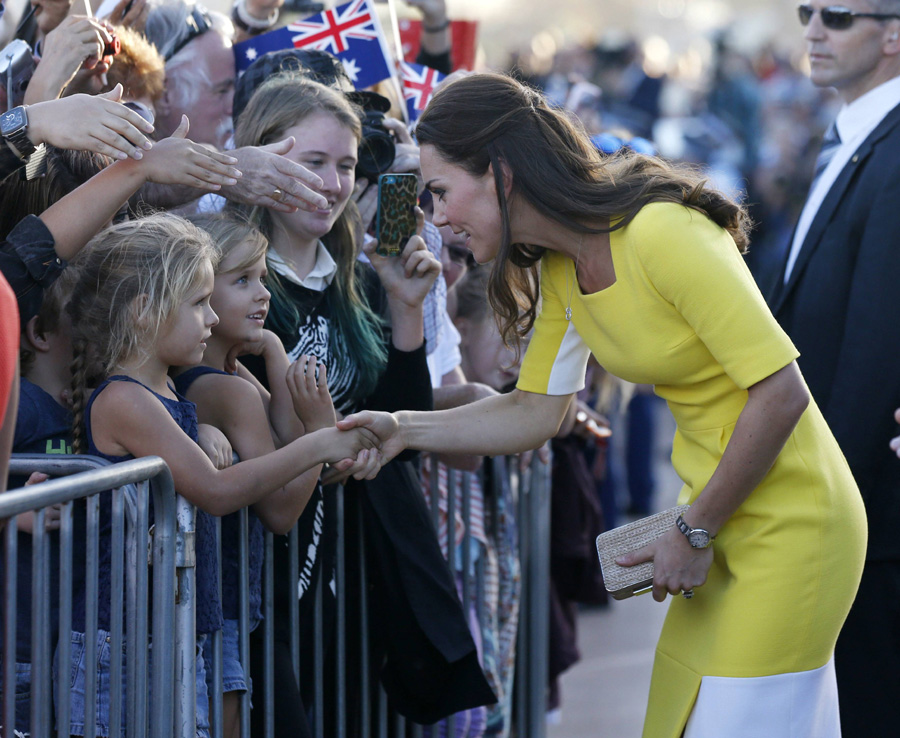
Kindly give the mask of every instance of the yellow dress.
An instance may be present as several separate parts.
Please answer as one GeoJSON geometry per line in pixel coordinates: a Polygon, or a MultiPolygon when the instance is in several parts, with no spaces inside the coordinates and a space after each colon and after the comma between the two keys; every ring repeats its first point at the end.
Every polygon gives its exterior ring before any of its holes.
{"type": "MultiPolygon", "coordinates": [[[[690,503],[699,495],[716,468],[747,398],[747,388],[792,362],[799,354],[772,316],[730,235],[702,214],[677,204],[656,203],[645,206],[628,226],[610,234],[616,283],[598,293],[581,294],[569,258],[549,251],[541,262],[542,307],[521,371],[518,389],[543,394],[566,394],[581,388],[589,351],[611,373],[634,383],[649,383],[666,400],[677,424],[671,461],[684,484],[678,503],[690,503]],[[572,322],[564,317],[571,292],[572,322]]],[[[866,522],[860,495],[844,458],[818,408],[811,402],[770,472],[718,534],[709,579],[691,600],[672,598],[656,654],[644,738],[679,738],[688,722],[704,677],[737,678],[739,686],[766,684],[748,678],[816,671],[830,662],[837,637],[855,595],[865,558],[866,522]]],[[[767,706],[752,702],[759,695],[752,688],[740,697],[758,716],[767,706]]],[[[813,725],[821,705],[792,705],[790,711],[809,709],[813,725]]],[[[793,736],[807,734],[792,728],[774,733],[793,736]]],[[[713,729],[684,735],[717,735],[713,729]]]]}

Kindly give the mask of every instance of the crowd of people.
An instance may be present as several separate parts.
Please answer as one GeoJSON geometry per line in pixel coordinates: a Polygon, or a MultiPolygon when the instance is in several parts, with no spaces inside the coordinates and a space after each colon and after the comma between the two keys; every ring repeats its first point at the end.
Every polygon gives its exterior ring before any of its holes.
{"type": "MultiPolygon", "coordinates": [[[[900,279],[900,253],[894,243],[900,125],[900,0],[852,0],[837,8],[818,0],[799,6],[813,85],[769,48],[750,61],[720,38],[707,93],[684,95],[678,122],[663,102],[680,82],[646,74],[636,44],[566,48],[543,70],[516,58],[509,74],[460,73],[443,82],[411,132],[388,90],[356,91],[343,65],[325,51],[290,49],[263,54],[237,78],[232,45],[284,23],[279,0],[236,0],[229,17],[184,0],[118,2],[105,18],[72,14],[70,0],[31,0],[16,22],[0,126],[0,270],[0,486],[9,452],[89,453],[113,462],[153,454],[166,460],[179,493],[196,506],[197,736],[210,735],[211,634],[221,631],[224,735],[239,735],[241,701],[262,669],[263,531],[275,534],[273,716],[254,699],[254,733],[271,717],[277,736],[312,735],[309,707],[314,686],[335,682],[313,666],[315,609],[324,612],[326,663],[335,665],[336,484],[354,501],[346,516],[366,534],[345,544],[370,562],[366,624],[351,596],[347,627],[370,631],[367,659],[349,665],[384,686],[391,708],[436,735],[511,735],[520,587],[515,496],[498,464],[470,482],[464,519],[459,473],[480,469],[484,458],[527,453],[553,441],[552,680],[575,659],[575,603],[604,600],[592,538],[616,521],[620,502],[609,490],[603,397],[610,382],[628,382],[630,515],[653,511],[647,444],[654,414],[650,389],[667,402],[677,425],[672,458],[689,508],[660,539],[617,563],[654,562],[653,598],[673,596],[657,651],[645,725],[645,737],[890,735],[898,721],[899,506],[900,336],[891,309],[900,279]],[[382,172],[416,175],[416,232],[387,256],[374,228],[382,172]],[[250,665],[240,661],[238,549],[249,550],[250,665]],[[382,168],[362,166],[374,113],[394,155],[382,168]],[[484,563],[480,601],[465,601],[474,560],[484,563]],[[300,673],[296,673],[288,643],[301,641],[300,673]],[[250,508],[246,543],[237,511],[250,508]],[[222,517],[221,553],[213,518],[222,517]],[[418,452],[436,455],[424,469],[418,452]]],[[[72,644],[71,685],[70,735],[110,734],[110,608],[111,508],[101,497],[98,654],[85,654],[86,606],[83,547],[75,546],[72,644]],[[86,659],[101,671],[95,715],[86,714],[86,659]]],[[[423,16],[419,62],[448,75],[452,71],[450,25],[444,0],[405,0],[423,16]]],[[[17,730],[29,731],[31,618],[21,609],[16,632],[17,730]]],[[[343,716],[330,706],[313,720],[330,736],[340,720],[354,736],[365,728],[356,689],[343,716]]],[[[19,567],[28,572],[32,517],[19,516],[19,567]]],[[[358,591],[359,572],[349,567],[346,591],[358,591]]],[[[38,473],[8,486],[41,484],[38,473]]],[[[560,700],[551,682],[548,707],[560,700]]]]}

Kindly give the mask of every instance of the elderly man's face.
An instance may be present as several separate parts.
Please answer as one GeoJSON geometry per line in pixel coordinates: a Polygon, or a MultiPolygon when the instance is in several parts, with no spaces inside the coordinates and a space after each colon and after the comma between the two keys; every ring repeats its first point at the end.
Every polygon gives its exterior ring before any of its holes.
{"type": "Polygon", "coordinates": [[[232,133],[232,107],[234,95],[235,64],[230,41],[214,30],[209,30],[188,43],[196,54],[191,64],[180,66],[171,74],[167,68],[167,89],[171,101],[173,87],[182,84],[196,85],[194,101],[187,110],[172,108],[159,117],[159,135],[168,135],[177,127],[182,113],[187,115],[190,121],[189,139],[199,143],[206,143],[222,148],[232,133]],[[187,82],[182,81],[188,74],[194,78],[187,82]]]}
{"type": "Polygon", "coordinates": [[[73,0],[31,0],[31,4],[35,9],[35,17],[37,25],[41,32],[45,35],[56,28],[68,14],[72,4],[73,0]]]}

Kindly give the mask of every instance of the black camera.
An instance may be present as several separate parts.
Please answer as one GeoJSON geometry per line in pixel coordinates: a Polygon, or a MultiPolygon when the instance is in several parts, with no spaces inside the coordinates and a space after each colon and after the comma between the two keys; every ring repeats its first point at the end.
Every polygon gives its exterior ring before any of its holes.
{"type": "Polygon", "coordinates": [[[36,65],[31,47],[24,41],[20,39],[14,39],[0,53],[0,85],[6,90],[7,100],[7,110],[23,104],[26,87],[34,72],[36,65]]]}
{"type": "Polygon", "coordinates": [[[369,92],[350,92],[348,97],[363,108],[364,114],[362,121],[362,137],[358,150],[358,160],[356,168],[356,178],[365,178],[371,183],[376,182],[379,175],[387,171],[393,163],[396,155],[396,147],[392,135],[384,126],[385,113],[390,109],[390,100],[380,95],[369,92]]]}

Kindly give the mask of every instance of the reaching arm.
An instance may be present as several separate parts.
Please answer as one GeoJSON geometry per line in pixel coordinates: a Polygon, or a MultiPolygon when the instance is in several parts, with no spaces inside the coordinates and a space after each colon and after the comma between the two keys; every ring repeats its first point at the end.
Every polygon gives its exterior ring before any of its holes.
{"type": "MultiPolygon", "coordinates": [[[[749,388],[747,402],[739,417],[719,464],[706,486],[683,517],[690,527],[707,529],[714,537],[768,473],[809,403],[809,395],[796,362],[792,363],[749,388]]],[[[653,597],[658,601],[664,600],[667,592],[674,594],[704,584],[712,562],[713,549],[693,549],[683,534],[674,527],[654,543],[618,561],[620,565],[629,566],[649,560],[654,561],[653,597]]]]}
{"type": "MultiPolygon", "coordinates": [[[[190,387],[187,397],[197,404],[198,419],[219,428],[226,436],[242,462],[261,457],[275,451],[275,445],[269,432],[269,424],[257,391],[251,384],[238,377],[210,374],[197,379],[190,387]]],[[[254,510],[268,529],[277,534],[286,534],[296,522],[314,491],[322,465],[315,465],[287,484],[258,500],[254,505],[254,510]]]]}
{"type": "Polygon", "coordinates": [[[487,398],[474,403],[442,411],[428,412],[401,411],[392,415],[367,411],[355,414],[337,423],[344,430],[361,427],[369,429],[381,439],[383,459],[388,460],[406,448],[436,452],[474,454],[490,456],[518,453],[536,448],[556,434],[573,395],[542,395],[515,390],[510,393],[487,398]]]}
{"type": "Polygon", "coordinates": [[[325,462],[333,463],[362,457],[361,466],[365,466],[376,439],[364,429],[349,435],[336,429],[324,429],[305,436],[276,451],[234,465],[218,471],[197,444],[190,440],[158,400],[145,389],[130,383],[116,382],[96,398],[92,407],[92,437],[99,450],[110,455],[159,456],[164,459],[172,472],[176,488],[187,500],[213,515],[221,516],[255,503],[291,482],[306,471],[325,462]]]}
{"type": "Polygon", "coordinates": [[[41,219],[53,235],[58,256],[66,260],[72,259],[90,239],[106,225],[142,184],[148,181],[177,182],[207,189],[217,189],[224,183],[233,182],[240,173],[232,166],[234,158],[211,151],[184,138],[188,129],[187,120],[183,119],[182,123],[172,137],[159,142],[139,160],[127,159],[116,162],[58,201],[40,215],[41,219]]]}

